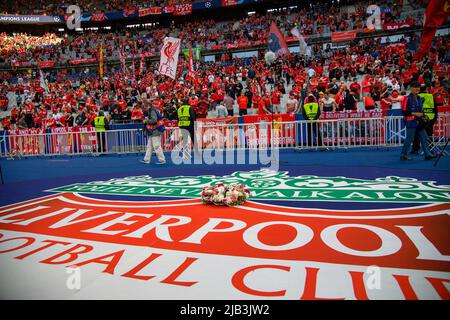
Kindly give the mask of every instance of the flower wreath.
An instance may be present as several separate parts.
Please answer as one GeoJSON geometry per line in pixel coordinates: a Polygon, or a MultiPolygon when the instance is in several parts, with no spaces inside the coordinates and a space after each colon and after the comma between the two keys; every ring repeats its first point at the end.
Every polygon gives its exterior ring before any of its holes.
{"type": "Polygon", "coordinates": [[[246,185],[242,184],[230,184],[226,185],[222,183],[220,183],[215,186],[203,187],[202,194],[202,202],[206,204],[223,205],[234,206],[242,204],[248,199],[250,195],[250,191],[246,185]]]}

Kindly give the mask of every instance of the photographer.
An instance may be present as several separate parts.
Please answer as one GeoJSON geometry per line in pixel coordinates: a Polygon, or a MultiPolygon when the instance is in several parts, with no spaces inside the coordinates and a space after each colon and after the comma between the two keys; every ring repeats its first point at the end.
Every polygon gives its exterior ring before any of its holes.
{"type": "Polygon", "coordinates": [[[410,85],[411,89],[411,93],[403,100],[402,110],[405,118],[406,128],[407,133],[401,153],[400,160],[413,160],[406,156],[417,132],[425,157],[425,160],[431,160],[437,157],[433,156],[428,148],[427,139],[427,134],[424,127],[420,125],[420,123],[425,115],[423,111],[423,104],[421,99],[418,95],[420,88],[420,84],[417,82],[412,82],[410,85]]]}
{"type": "Polygon", "coordinates": [[[144,122],[144,134],[146,134],[148,139],[144,159],[139,162],[147,164],[151,163],[151,157],[154,150],[158,159],[157,164],[165,164],[166,162],[162,147],[161,146],[161,136],[165,129],[163,119],[161,114],[155,106],[151,105],[148,105],[145,107],[149,108],[146,118],[144,122]]]}

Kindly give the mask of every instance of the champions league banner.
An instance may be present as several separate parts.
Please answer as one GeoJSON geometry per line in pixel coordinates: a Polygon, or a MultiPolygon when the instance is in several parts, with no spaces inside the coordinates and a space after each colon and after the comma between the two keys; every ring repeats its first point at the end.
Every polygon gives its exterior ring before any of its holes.
{"type": "Polygon", "coordinates": [[[0,23],[4,23],[25,24],[48,23],[60,23],[64,22],[63,18],[59,16],[53,16],[33,15],[0,15],[0,23]]]}
{"type": "MultiPolygon", "coordinates": [[[[166,10],[161,7],[151,7],[149,8],[139,8],[138,10],[126,11],[119,11],[103,13],[92,13],[86,12],[81,14],[81,22],[94,21],[107,21],[137,18],[144,16],[151,15],[176,14],[174,10],[166,10]]],[[[63,23],[68,20],[68,15],[53,16],[35,15],[0,15],[0,23],[24,24],[47,23],[63,23]]],[[[210,0],[206,1],[193,3],[192,5],[186,14],[190,14],[195,11],[211,9],[226,8],[232,8],[239,5],[253,4],[258,2],[262,2],[262,0],[210,0]]]]}

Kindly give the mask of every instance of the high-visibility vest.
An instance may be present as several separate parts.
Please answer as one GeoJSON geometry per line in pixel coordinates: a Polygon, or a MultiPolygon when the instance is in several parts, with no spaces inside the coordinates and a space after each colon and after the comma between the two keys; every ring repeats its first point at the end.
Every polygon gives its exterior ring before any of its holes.
{"type": "Polygon", "coordinates": [[[432,94],[428,93],[419,93],[418,95],[424,100],[423,102],[423,106],[422,108],[424,113],[428,118],[429,120],[433,120],[435,117],[435,109],[434,98],[432,94]]]}
{"type": "Polygon", "coordinates": [[[190,115],[190,105],[183,105],[177,110],[178,118],[178,127],[185,127],[190,126],[191,122],[190,115]]]}
{"type": "Polygon", "coordinates": [[[312,102],[304,104],[304,107],[307,119],[310,120],[315,120],[316,117],[318,113],[319,108],[318,103],[314,102],[312,102]]]}
{"type": "Polygon", "coordinates": [[[106,121],[104,116],[96,116],[94,120],[94,125],[96,129],[97,132],[101,132],[106,131],[106,121]]]}

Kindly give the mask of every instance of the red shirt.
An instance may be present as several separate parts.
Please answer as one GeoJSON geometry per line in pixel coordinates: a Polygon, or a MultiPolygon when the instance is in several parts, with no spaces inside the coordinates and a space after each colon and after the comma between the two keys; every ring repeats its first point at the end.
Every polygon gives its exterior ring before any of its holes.
{"type": "Polygon", "coordinates": [[[126,109],[126,101],[124,99],[120,99],[118,102],[118,104],[122,109],[122,111],[125,107],[126,109]]]}
{"type": "Polygon", "coordinates": [[[191,98],[189,99],[189,103],[192,107],[196,107],[198,105],[199,101],[199,99],[191,98]]]}
{"type": "Polygon", "coordinates": [[[144,116],[142,110],[138,108],[135,108],[132,110],[131,117],[134,120],[139,120],[144,119],[144,116]]]}
{"type": "Polygon", "coordinates": [[[356,89],[358,94],[359,94],[361,87],[358,83],[354,82],[351,84],[350,85],[350,90],[355,89],[356,89]]]}
{"type": "Polygon", "coordinates": [[[266,105],[263,99],[260,99],[258,103],[258,114],[261,115],[266,115],[266,111],[263,109],[267,106],[266,105]]]}
{"type": "Polygon", "coordinates": [[[245,96],[239,96],[237,99],[237,103],[239,107],[239,109],[246,109],[248,104],[248,98],[245,96]]]}
{"type": "Polygon", "coordinates": [[[442,105],[444,102],[444,95],[445,91],[443,87],[433,87],[435,88],[431,88],[430,93],[433,95],[435,104],[437,104],[442,105]]]}
{"type": "Polygon", "coordinates": [[[273,91],[271,94],[272,103],[275,104],[280,104],[280,99],[281,93],[277,91],[273,91]]]}
{"type": "Polygon", "coordinates": [[[392,103],[392,98],[382,98],[380,102],[380,103],[382,110],[386,110],[390,109],[390,107],[392,103]]]}
{"type": "Polygon", "coordinates": [[[403,82],[405,83],[409,83],[412,80],[413,74],[410,70],[407,70],[402,73],[403,78],[403,82]]]}
{"type": "Polygon", "coordinates": [[[364,79],[361,83],[362,87],[362,92],[366,93],[370,93],[371,89],[371,84],[369,80],[364,79]]]}

